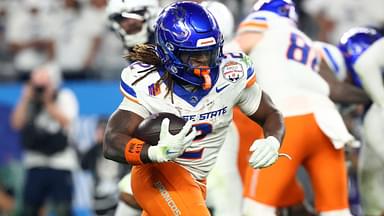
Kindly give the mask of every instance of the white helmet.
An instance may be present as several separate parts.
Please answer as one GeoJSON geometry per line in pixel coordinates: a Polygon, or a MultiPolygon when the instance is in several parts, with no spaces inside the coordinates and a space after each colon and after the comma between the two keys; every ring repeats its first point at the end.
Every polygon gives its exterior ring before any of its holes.
{"type": "Polygon", "coordinates": [[[107,13],[108,17],[111,22],[111,26],[114,31],[120,36],[126,48],[130,48],[137,44],[142,43],[147,43],[150,35],[154,30],[154,26],[158,13],[160,9],[158,0],[109,0],[108,4],[106,8],[107,13]],[[122,28],[118,22],[119,18],[129,18],[139,20],[144,22],[143,26],[139,32],[133,34],[129,34],[122,28]]]}
{"type": "Polygon", "coordinates": [[[216,1],[204,1],[200,4],[204,7],[210,12],[211,12],[216,20],[223,35],[225,41],[230,41],[233,35],[235,26],[234,27],[235,20],[234,22],[234,17],[232,13],[226,5],[220,2],[216,1]]]}

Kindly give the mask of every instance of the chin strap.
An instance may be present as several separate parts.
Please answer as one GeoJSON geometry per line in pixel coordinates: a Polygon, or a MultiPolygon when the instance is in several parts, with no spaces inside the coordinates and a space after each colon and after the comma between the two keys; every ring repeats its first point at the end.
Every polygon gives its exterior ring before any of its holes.
{"type": "Polygon", "coordinates": [[[205,66],[202,66],[198,68],[194,68],[194,75],[199,76],[197,77],[202,77],[204,79],[204,83],[202,84],[202,88],[205,90],[207,90],[211,88],[212,86],[212,84],[210,76],[210,71],[209,67],[205,66]]]}

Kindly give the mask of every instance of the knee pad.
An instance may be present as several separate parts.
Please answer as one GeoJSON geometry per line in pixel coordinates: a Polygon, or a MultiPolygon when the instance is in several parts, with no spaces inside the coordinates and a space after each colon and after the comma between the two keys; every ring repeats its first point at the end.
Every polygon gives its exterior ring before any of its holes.
{"type": "Polygon", "coordinates": [[[252,200],[248,198],[245,198],[243,204],[243,216],[276,216],[276,208],[273,206],[268,205],[252,200]]]}

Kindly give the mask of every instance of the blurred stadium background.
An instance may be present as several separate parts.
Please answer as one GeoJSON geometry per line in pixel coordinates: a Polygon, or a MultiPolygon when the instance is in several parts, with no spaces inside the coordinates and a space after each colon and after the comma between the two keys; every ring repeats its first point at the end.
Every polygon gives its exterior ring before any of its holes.
{"type": "MultiPolygon", "coordinates": [[[[15,48],[15,44],[22,44],[29,40],[37,38],[50,40],[54,43],[60,43],[67,37],[72,37],[79,40],[80,47],[68,47],[62,51],[62,58],[68,57],[74,62],[66,62],[58,56],[47,57],[63,63],[61,68],[64,75],[63,85],[73,90],[79,103],[80,113],[72,129],[71,138],[73,145],[79,152],[83,152],[90,148],[94,141],[94,133],[99,116],[109,116],[119,104],[122,98],[119,89],[119,76],[126,63],[122,56],[121,41],[109,30],[105,10],[107,0],[80,0],[74,1],[79,6],[79,10],[88,16],[78,16],[78,20],[65,20],[60,16],[64,0],[0,0],[0,166],[6,166],[10,160],[22,160],[23,151],[20,145],[19,134],[12,130],[9,124],[10,113],[20,97],[22,86],[29,72],[49,55],[48,51],[40,47],[43,55],[38,57],[27,54],[20,56],[21,48],[15,48]],[[33,15],[32,8],[39,11],[40,19],[32,19],[33,15]],[[76,30],[68,28],[66,22],[76,22],[76,30]],[[80,65],[75,61],[81,59],[87,63],[80,65]]],[[[299,27],[314,39],[336,43],[341,33],[351,27],[358,25],[371,25],[381,28],[384,23],[384,0],[362,0],[358,1],[340,0],[296,0],[300,17],[299,27]]],[[[75,190],[74,209],[75,215],[81,216],[92,215],[91,206],[91,178],[87,172],[77,170],[74,175],[75,181],[75,190]]],[[[229,7],[234,15],[236,24],[240,22],[252,7],[254,0],[220,0],[229,7]]],[[[353,211],[358,214],[359,210],[357,192],[352,178],[351,180],[351,208],[357,208],[353,211]]],[[[161,0],[161,6],[173,1],[167,0],[161,0]]]]}

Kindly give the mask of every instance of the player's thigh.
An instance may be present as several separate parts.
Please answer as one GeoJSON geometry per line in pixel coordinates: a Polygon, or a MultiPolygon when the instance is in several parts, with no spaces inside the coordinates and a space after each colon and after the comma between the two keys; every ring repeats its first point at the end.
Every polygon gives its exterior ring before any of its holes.
{"type": "Polygon", "coordinates": [[[205,204],[205,185],[194,180],[189,172],[175,163],[160,163],[158,164],[149,164],[138,166],[134,166],[132,170],[132,188],[135,199],[138,203],[148,215],[197,215],[209,215],[209,212],[205,204]]]}
{"type": "Polygon", "coordinates": [[[346,166],[344,160],[344,149],[340,149],[338,150],[334,148],[330,140],[324,136],[319,136],[318,139],[316,150],[306,161],[304,165],[309,173],[313,186],[315,197],[315,206],[318,211],[327,211],[348,208],[347,176],[346,166]]]}
{"type": "Polygon", "coordinates": [[[269,205],[277,207],[283,207],[298,203],[303,200],[304,194],[295,177],[295,174],[297,169],[297,165],[291,164],[282,160],[277,162],[273,166],[259,170],[254,169],[250,167],[247,169],[244,190],[244,197],[269,205]]]}

